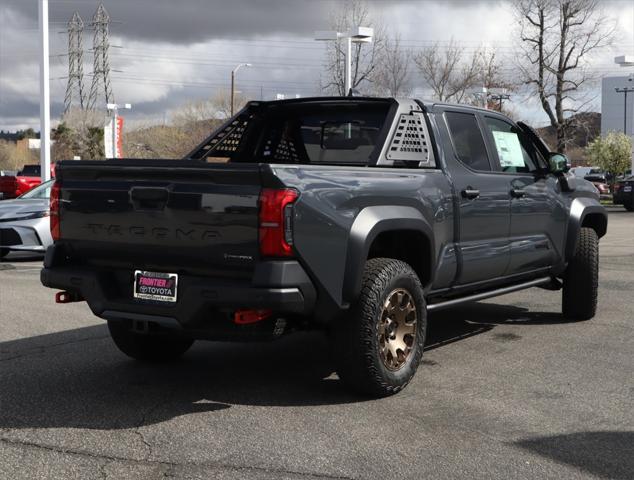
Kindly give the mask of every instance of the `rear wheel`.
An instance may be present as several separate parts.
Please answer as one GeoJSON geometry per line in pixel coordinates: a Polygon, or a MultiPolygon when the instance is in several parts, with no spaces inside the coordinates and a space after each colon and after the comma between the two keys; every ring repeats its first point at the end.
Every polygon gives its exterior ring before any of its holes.
{"type": "Polygon", "coordinates": [[[599,255],[598,236],[592,228],[581,228],[578,235],[576,249],[573,257],[570,261],[563,278],[562,303],[562,310],[565,317],[573,319],[586,320],[592,318],[596,312],[598,293],[598,275],[599,255]]]}
{"type": "Polygon", "coordinates": [[[10,250],[8,249],[0,249],[0,258],[4,258],[5,257],[9,254],[10,250]]]}
{"type": "Polygon", "coordinates": [[[634,202],[632,201],[627,201],[623,204],[626,210],[631,212],[634,211],[634,202]]]}
{"type": "Polygon", "coordinates": [[[125,354],[137,360],[157,362],[162,361],[167,361],[176,359],[183,355],[192,345],[195,341],[187,338],[174,337],[161,334],[144,334],[135,332],[131,329],[130,322],[120,321],[108,321],[108,327],[112,338],[116,346],[125,354]]]}
{"type": "Polygon", "coordinates": [[[401,261],[387,258],[376,258],[368,261],[364,273],[361,294],[349,317],[342,320],[333,333],[338,373],[343,382],[354,391],[375,396],[386,396],[399,392],[411,381],[422,358],[426,327],[426,308],[422,287],[417,275],[409,265],[401,261]]]}

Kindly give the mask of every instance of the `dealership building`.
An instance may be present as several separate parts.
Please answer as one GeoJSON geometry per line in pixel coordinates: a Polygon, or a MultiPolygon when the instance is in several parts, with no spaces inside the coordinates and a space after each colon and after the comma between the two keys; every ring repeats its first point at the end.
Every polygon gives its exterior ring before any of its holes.
{"type": "Polygon", "coordinates": [[[627,135],[634,136],[634,73],[627,76],[622,76],[604,77],[602,81],[602,98],[601,133],[604,135],[611,131],[623,132],[625,127],[627,135]]]}
{"type": "MultiPolygon", "coordinates": [[[[624,66],[633,67],[627,69],[633,71],[627,75],[604,77],[602,80],[601,134],[604,135],[611,131],[624,132],[632,138],[634,142],[634,57],[628,56],[614,58],[615,62],[624,66]]],[[[633,144],[632,161],[634,167],[634,146],[633,144]]]]}

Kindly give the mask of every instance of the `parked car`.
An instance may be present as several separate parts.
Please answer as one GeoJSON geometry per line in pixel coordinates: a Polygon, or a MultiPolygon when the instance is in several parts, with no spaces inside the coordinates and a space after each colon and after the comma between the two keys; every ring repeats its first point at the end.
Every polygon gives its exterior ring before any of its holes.
{"type": "MultiPolygon", "coordinates": [[[[22,169],[16,173],[12,172],[7,172],[7,174],[0,172],[0,200],[16,198],[30,190],[41,183],[41,169],[40,165],[25,165],[22,169]]],[[[54,177],[55,170],[55,166],[51,164],[51,176],[54,177]]]]}
{"type": "Polygon", "coordinates": [[[613,202],[616,205],[622,205],[629,211],[634,211],[634,176],[629,176],[616,181],[614,185],[613,202]]]}
{"type": "Polygon", "coordinates": [[[607,231],[607,215],[591,182],[566,175],[567,157],[550,151],[531,128],[496,112],[468,106],[424,103],[416,100],[348,97],[250,103],[182,160],[63,161],[51,193],[51,227],[54,243],[47,251],[41,278],[43,285],[63,291],[56,294],[57,302],[86,301],[94,314],[106,319],[115,344],[123,353],[140,360],[165,360],[183,355],[196,339],[235,340],[272,339],[300,329],[320,329],[330,336],[340,378],[353,390],[379,396],[399,392],[412,378],[422,358],[428,312],[536,286],[562,292],[562,311],[568,319],[590,319],[596,312],[598,277],[598,241],[607,231]]]}
{"type": "Polygon", "coordinates": [[[593,169],[593,167],[572,167],[569,172],[577,177],[583,178],[590,173],[593,169]]]}
{"type": "Polygon", "coordinates": [[[0,203],[0,258],[4,257],[12,251],[23,251],[44,253],[52,243],[49,218],[50,207],[49,202],[50,192],[55,180],[50,180],[33,188],[16,199],[7,200],[0,203]]]}
{"type": "Polygon", "coordinates": [[[597,189],[599,193],[601,198],[610,198],[610,189],[608,181],[609,176],[603,172],[598,172],[596,173],[590,173],[584,176],[584,179],[591,182],[597,189]]]}

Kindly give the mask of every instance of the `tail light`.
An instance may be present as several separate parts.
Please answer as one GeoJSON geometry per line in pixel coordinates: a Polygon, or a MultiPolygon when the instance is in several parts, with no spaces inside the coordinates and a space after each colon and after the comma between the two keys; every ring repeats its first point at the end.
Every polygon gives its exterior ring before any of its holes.
{"type": "Polygon", "coordinates": [[[51,189],[50,194],[50,227],[51,235],[54,242],[60,239],[60,204],[61,186],[58,181],[55,181],[51,189]]]}
{"type": "Polygon", "coordinates": [[[260,205],[259,218],[259,238],[260,254],[265,257],[288,257],[293,255],[292,250],[293,241],[292,218],[292,204],[298,199],[298,191],[291,189],[275,189],[263,188],[260,194],[259,201],[260,205]]]}
{"type": "Polygon", "coordinates": [[[240,325],[244,325],[256,323],[267,319],[272,316],[272,311],[267,309],[263,309],[261,310],[237,310],[234,314],[234,323],[240,325]]]}
{"type": "Polygon", "coordinates": [[[614,191],[615,193],[619,191],[623,186],[623,184],[617,183],[614,186],[614,191]]]}

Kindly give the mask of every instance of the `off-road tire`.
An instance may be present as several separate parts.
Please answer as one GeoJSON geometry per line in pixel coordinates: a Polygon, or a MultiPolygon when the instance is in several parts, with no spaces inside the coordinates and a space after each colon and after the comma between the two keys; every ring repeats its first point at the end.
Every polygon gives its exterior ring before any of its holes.
{"type": "Polygon", "coordinates": [[[337,373],[346,386],[355,392],[376,397],[392,395],[403,389],[412,379],[422,358],[426,329],[426,307],[422,287],[418,276],[408,264],[402,261],[388,258],[375,258],[367,261],[364,272],[360,296],[347,317],[340,320],[332,332],[334,350],[337,366],[337,373]],[[409,354],[401,367],[394,371],[387,368],[382,360],[379,330],[385,304],[389,295],[396,290],[403,289],[410,294],[412,302],[416,309],[416,328],[409,354]]]}
{"type": "Polygon", "coordinates": [[[194,340],[185,338],[173,337],[166,334],[145,334],[134,332],[130,326],[130,322],[120,321],[108,321],[108,326],[110,333],[112,339],[119,350],[128,356],[137,360],[151,362],[160,362],[174,360],[183,355],[193,344],[194,340]]]}
{"type": "Polygon", "coordinates": [[[596,312],[598,292],[598,277],[599,253],[598,236],[592,228],[581,228],[579,232],[575,252],[563,276],[562,307],[563,315],[567,318],[581,320],[587,320],[593,318],[596,312]]]}

